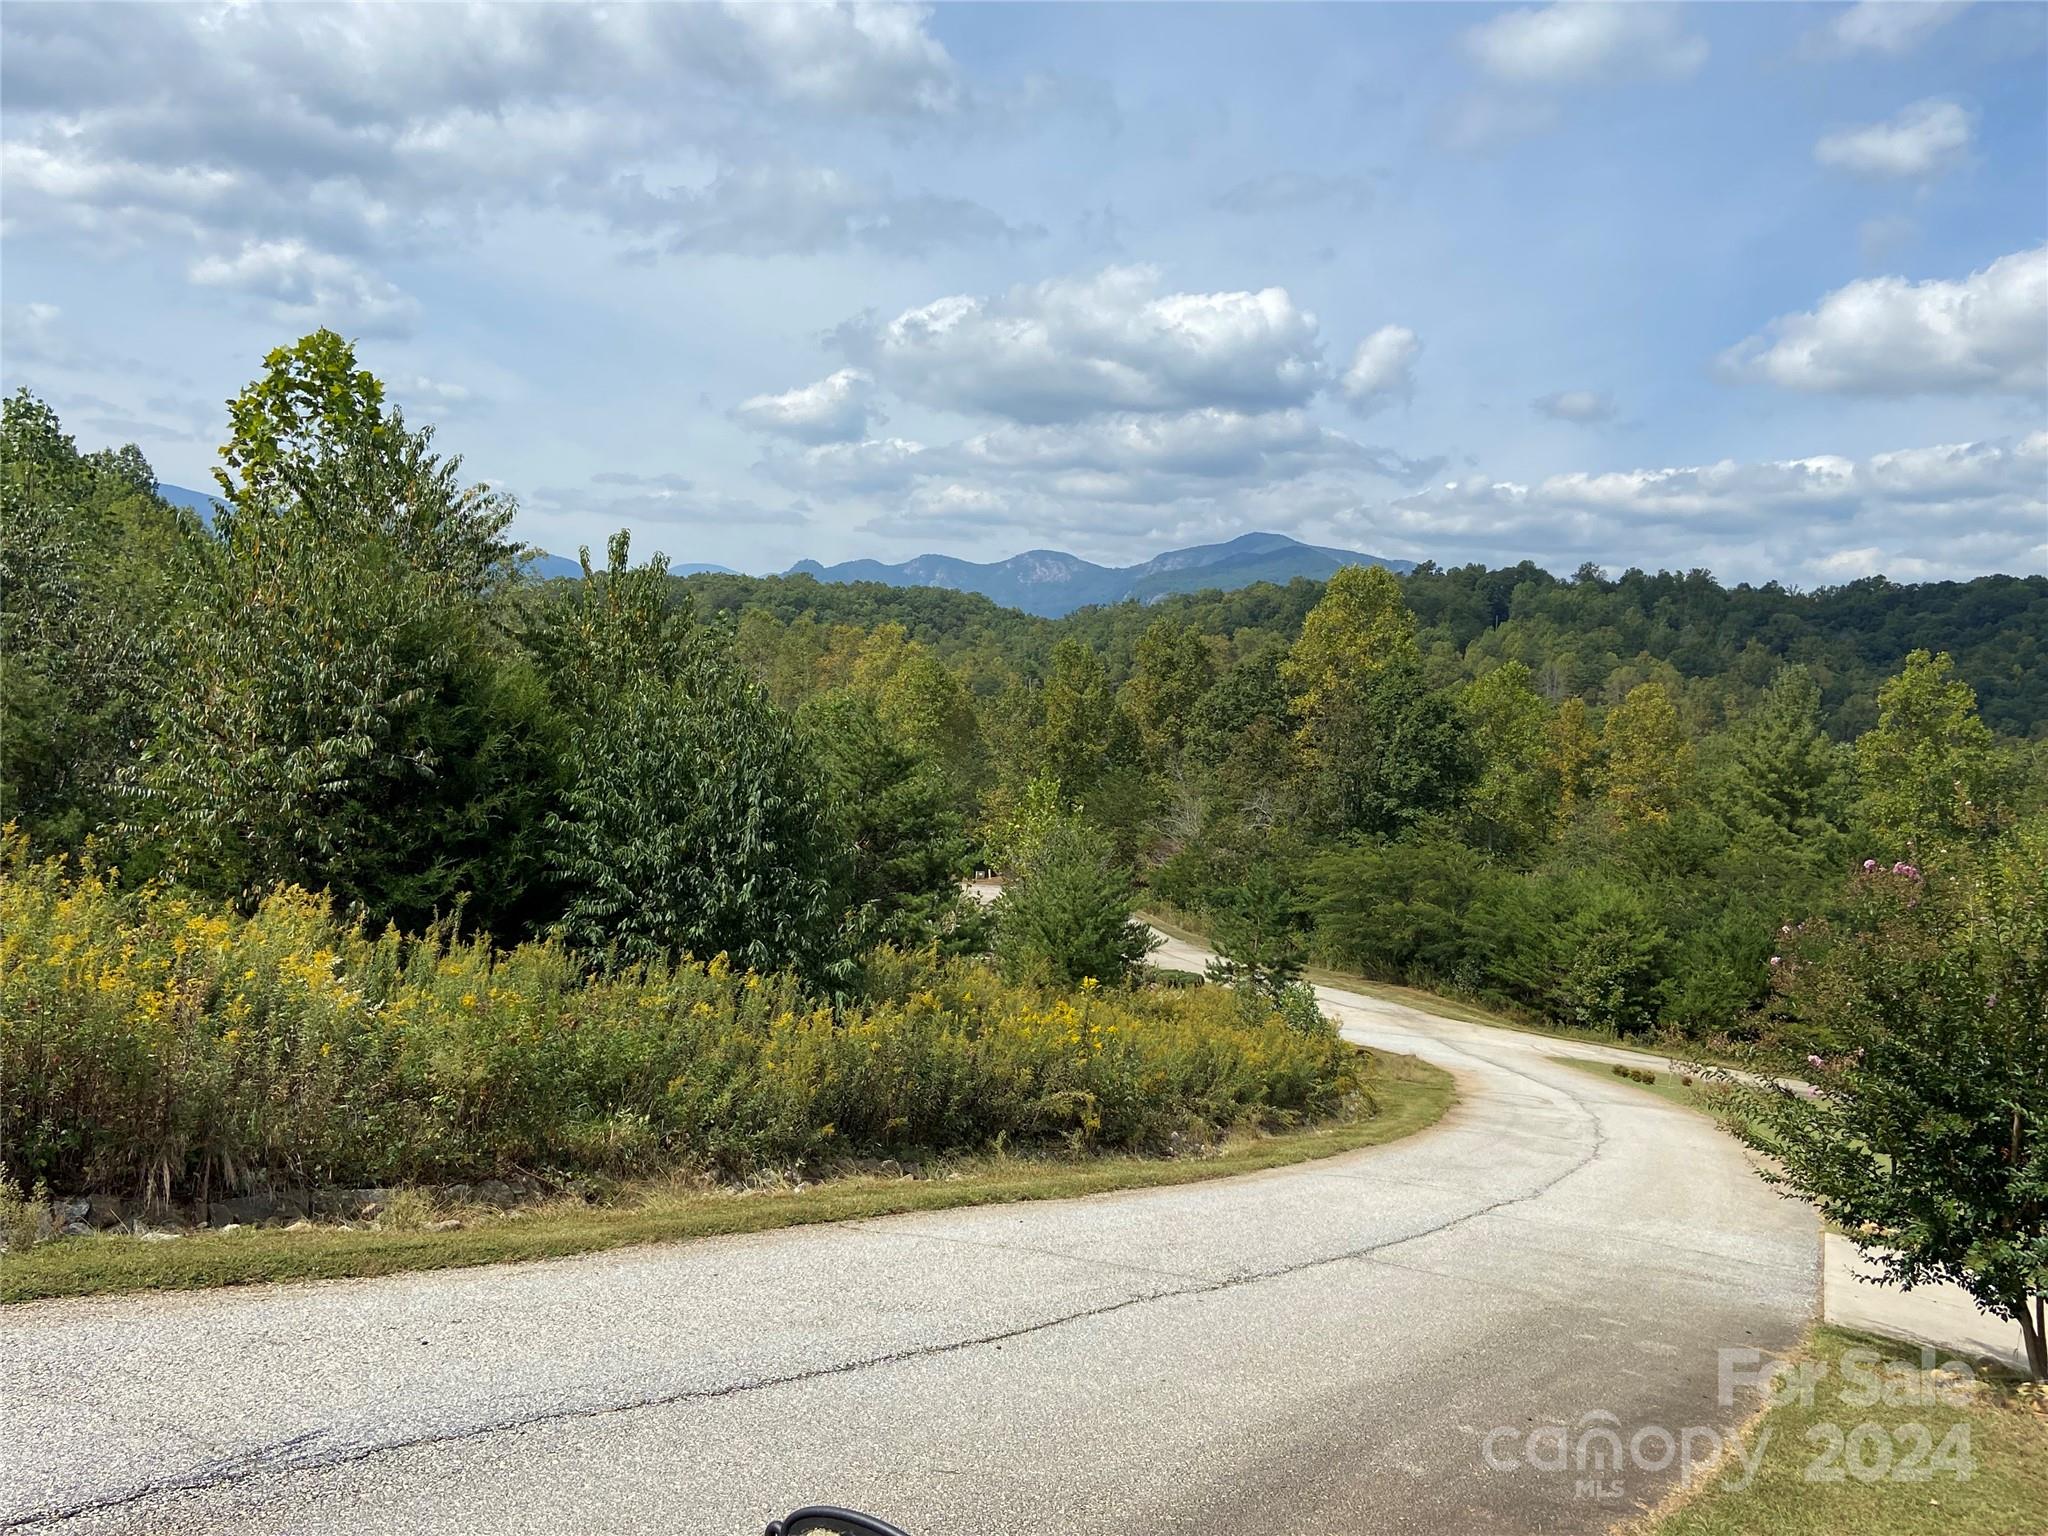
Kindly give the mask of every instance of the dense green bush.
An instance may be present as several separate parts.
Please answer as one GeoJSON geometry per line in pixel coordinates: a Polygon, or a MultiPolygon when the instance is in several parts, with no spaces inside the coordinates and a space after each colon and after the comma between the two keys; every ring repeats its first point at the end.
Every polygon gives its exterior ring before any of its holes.
{"type": "Polygon", "coordinates": [[[159,884],[125,892],[104,872],[30,860],[15,837],[0,882],[0,1140],[15,1176],[59,1186],[220,1193],[263,1176],[342,1186],[467,1177],[518,1170],[629,1170],[688,1164],[734,1171],[846,1154],[968,1151],[999,1143],[1142,1149],[1243,1124],[1283,1124],[1336,1111],[1354,1090],[1355,1055],[1326,1031],[1305,1032],[1218,989],[1131,991],[1089,984],[1064,994],[1006,982],[985,964],[883,950],[868,959],[860,1003],[834,1007],[788,972],[764,975],[712,960],[652,961],[597,975],[557,942],[505,950],[440,929],[416,938],[343,924],[322,899],[289,888],[269,895],[250,916],[159,884]]]}
{"type": "Polygon", "coordinates": [[[1785,926],[1771,964],[1774,981],[1767,1033],[1748,1060],[1748,1076],[1716,1070],[1731,1128],[1768,1159],[1766,1176],[1807,1200],[1862,1247],[1875,1270],[1906,1286],[1940,1281],[1966,1287],[1982,1307],[2020,1325],[2032,1375],[2048,1380],[2048,975],[2048,817],[2035,817],[1942,871],[1870,858],[1847,883],[1832,917],[1785,926]],[[1789,1069],[1802,1081],[1797,1091],[1780,1079],[1789,1069]]]}
{"type": "Polygon", "coordinates": [[[1122,982],[1156,943],[1146,928],[1132,919],[1134,893],[1129,871],[1117,862],[1108,838],[1071,814],[1054,821],[1039,842],[1020,878],[1005,890],[995,906],[996,952],[1009,975],[1033,977],[1063,986],[1122,982]]]}

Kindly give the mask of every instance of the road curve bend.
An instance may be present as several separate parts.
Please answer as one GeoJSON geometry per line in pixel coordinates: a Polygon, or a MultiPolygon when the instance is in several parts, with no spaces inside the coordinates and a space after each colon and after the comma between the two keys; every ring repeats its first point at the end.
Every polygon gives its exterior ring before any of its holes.
{"type": "MultiPolygon", "coordinates": [[[[918,1534],[1602,1532],[1658,1500],[1681,1474],[1663,1439],[1703,1451],[1751,1406],[1720,1400],[1720,1350],[1792,1348],[1816,1303],[1818,1235],[1812,1214],[1773,1195],[1708,1120],[1555,1058],[1602,1051],[1455,1021],[1332,987],[1317,990],[1350,1039],[1423,1057],[1455,1073],[1461,1099],[1438,1128],[1389,1146],[1241,1178],[1068,1201],[928,1213],[516,1265],[304,1286],[30,1304],[0,1310],[0,1524],[81,1532],[751,1533],[789,1506],[819,1500],[872,1508],[918,1534]],[[1615,1428],[1626,1446],[1620,1466],[1550,1469],[1557,1428],[1615,1428]]],[[[1174,942],[1161,961],[1198,969],[1202,954],[1174,942]]]]}

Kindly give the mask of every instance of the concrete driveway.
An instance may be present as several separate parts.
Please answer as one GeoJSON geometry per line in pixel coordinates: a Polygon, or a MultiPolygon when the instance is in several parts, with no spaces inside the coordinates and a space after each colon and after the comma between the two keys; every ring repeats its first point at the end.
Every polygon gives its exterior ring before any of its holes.
{"type": "MultiPolygon", "coordinates": [[[[513,1266],[311,1286],[39,1304],[0,1310],[0,1520],[84,1531],[749,1533],[793,1504],[820,1499],[874,1508],[921,1536],[943,1533],[1591,1532],[1605,1530],[1665,1494],[1682,1471],[1667,1445],[1700,1454],[1756,1405],[1720,1391],[1720,1351],[1790,1349],[1815,1307],[1818,1236],[1810,1213],[1771,1194],[1708,1120],[1552,1058],[1599,1052],[1453,1021],[1326,987],[1320,994],[1354,1040],[1420,1055],[1456,1073],[1462,1100],[1438,1129],[1384,1148],[1244,1178],[1066,1202],[925,1214],[513,1266]],[[1558,1437],[1607,1426],[1629,1447],[1618,1465],[1554,1466],[1558,1437]]],[[[1198,969],[1202,955],[1178,944],[1159,959],[1198,969]]]]}

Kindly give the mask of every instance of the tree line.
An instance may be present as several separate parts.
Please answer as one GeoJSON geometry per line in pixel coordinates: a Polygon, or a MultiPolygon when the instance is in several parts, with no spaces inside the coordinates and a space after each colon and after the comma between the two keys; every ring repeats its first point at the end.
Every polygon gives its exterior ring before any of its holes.
{"type": "Polygon", "coordinates": [[[325,892],[369,921],[415,932],[450,918],[509,943],[548,934],[610,964],[713,954],[843,987],[876,944],[982,951],[1071,980],[1122,976],[1145,949],[1128,916],[1137,900],[1193,918],[1217,936],[1228,973],[1278,997],[1309,960],[1463,993],[1601,1031],[1738,1032],[1765,997],[1776,927],[1815,910],[1854,860],[1991,844],[2042,802],[2043,578],[1902,587],[1874,580],[1818,594],[1720,586],[1704,573],[1552,576],[1535,567],[1346,571],[1334,577],[1032,619],[963,593],[715,575],[669,578],[661,556],[637,565],[623,533],[572,582],[528,579],[508,497],[476,484],[396,409],[340,336],[322,331],[276,353],[231,406],[212,526],[162,501],[138,451],[79,452],[49,407],[25,392],[7,402],[1,571],[9,703],[0,740],[0,814],[43,851],[96,847],[128,872],[251,904],[279,884],[325,892]],[[1022,876],[993,916],[959,892],[977,864],[1022,876]],[[1979,690],[2033,738],[1994,731],[1979,690]]]}
{"type": "Polygon", "coordinates": [[[0,900],[6,1133],[36,1177],[154,1179],[167,1191],[250,1177],[418,1177],[521,1160],[627,1170],[682,1156],[734,1166],[809,1156],[842,1126],[861,1145],[974,1147],[1010,1133],[1153,1146],[1171,1125],[1326,1112],[1355,1093],[1355,1067],[1299,979],[1310,961],[1463,994],[1568,1026],[1687,1040],[1758,1069],[1721,1083],[1736,1131],[1905,1280],[1956,1279],[2024,1329],[2031,1370],[2048,1375],[2048,671],[2048,579],[1903,587],[1876,580],[1808,595],[1684,574],[1349,568],[1331,578],[1030,619],[961,593],[668,572],[617,536],[569,582],[529,579],[510,499],[472,482],[326,331],[279,350],[233,402],[211,525],[166,502],[136,449],[81,452],[46,403],[19,392],[0,423],[0,900]],[[1140,902],[1205,928],[1227,993],[1149,969],[1140,902]],[[962,892],[977,865],[1010,877],[992,910],[962,892]]]}

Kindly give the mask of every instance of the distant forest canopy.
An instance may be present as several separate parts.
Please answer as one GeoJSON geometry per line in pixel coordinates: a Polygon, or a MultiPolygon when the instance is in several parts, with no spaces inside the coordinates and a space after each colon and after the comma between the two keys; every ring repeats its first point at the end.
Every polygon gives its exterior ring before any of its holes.
{"type": "Polygon", "coordinates": [[[1112,982],[1133,973],[1144,939],[1129,923],[1135,895],[1210,932],[1233,987],[1284,1001],[1307,959],[1606,1032],[1723,1036],[1757,1029],[1785,939],[1842,907],[1850,872],[1892,870],[1962,893],[1987,870],[2028,865],[2048,838],[2048,577],[1899,586],[1877,578],[1810,594],[1668,574],[1345,566],[1329,577],[1033,617],[954,590],[672,572],[616,535],[586,580],[538,580],[510,530],[517,511],[386,403],[342,337],[322,331],[279,351],[233,403],[213,525],[165,501],[139,451],[80,452],[50,407],[25,392],[6,401],[0,484],[1,823],[7,860],[71,852],[252,910],[280,884],[329,892],[343,911],[416,934],[453,920],[504,945],[545,937],[597,969],[715,955],[849,997],[881,948],[996,954],[1012,975],[1112,982]],[[960,889],[977,861],[1017,877],[993,922],[960,889]]]}
{"type": "MultiPolygon", "coordinates": [[[[1803,665],[1820,687],[1824,724],[1839,739],[1874,725],[1876,686],[1918,648],[1950,654],[1958,677],[1975,689],[1980,715],[1995,732],[2020,739],[2048,735],[2048,576],[1987,575],[1965,582],[1902,584],[1877,576],[1802,593],[1773,583],[1724,587],[1704,571],[1646,573],[1633,568],[1612,581],[1590,564],[1566,579],[1527,561],[1509,568],[1420,566],[1400,579],[1429,682],[1441,688],[1472,680],[1510,660],[1527,666],[1552,704],[1576,696],[1595,706],[1617,702],[1637,683],[1658,679],[1674,689],[1689,727],[1710,730],[1757,700],[1781,666],[1803,665]]],[[[1078,637],[1100,652],[1112,683],[1121,686],[1132,674],[1139,640],[1159,619],[1193,626],[1219,649],[1224,666],[1268,644],[1291,645],[1327,583],[1305,579],[1083,609],[1060,619],[1037,618],[968,592],[866,583],[824,584],[806,575],[763,577],[708,573],[676,581],[699,615],[765,616],[790,633],[774,636],[761,616],[746,623],[746,650],[765,682],[808,665],[828,665],[834,627],[867,631],[892,622],[935,652],[982,697],[998,693],[1013,673],[1041,674],[1062,637],[1078,637]]]]}

